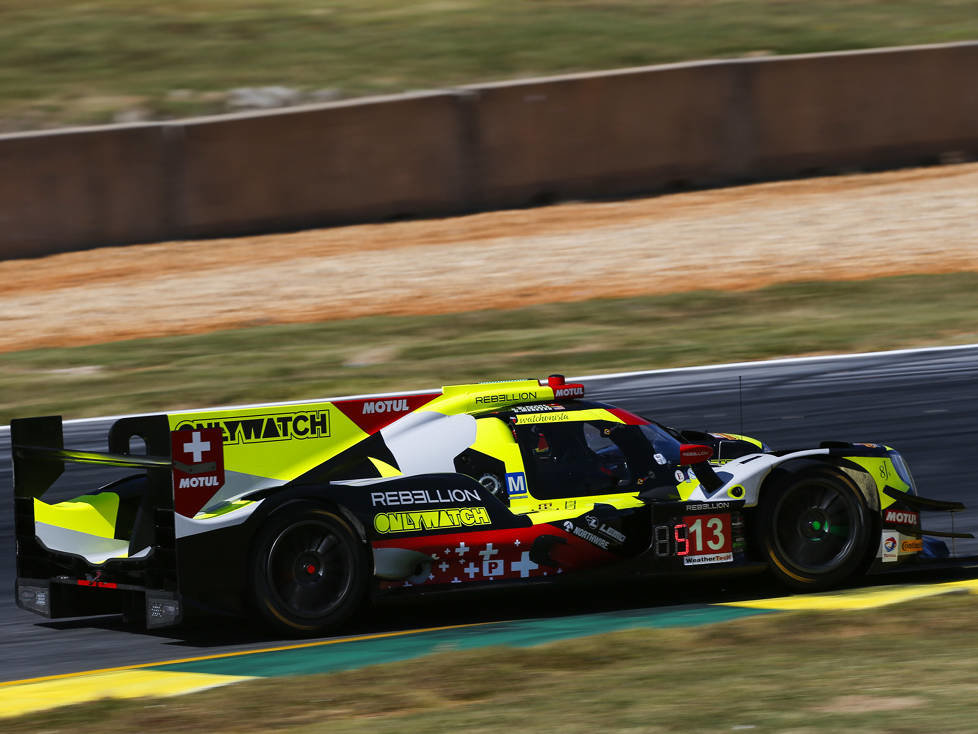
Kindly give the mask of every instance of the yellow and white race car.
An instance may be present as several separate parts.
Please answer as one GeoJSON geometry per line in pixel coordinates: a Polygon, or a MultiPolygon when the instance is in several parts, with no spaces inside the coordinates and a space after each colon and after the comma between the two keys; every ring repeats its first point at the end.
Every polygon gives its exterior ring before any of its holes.
{"type": "Polygon", "coordinates": [[[547,379],[446,386],[441,391],[234,409],[216,409],[122,418],[111,425],[105,454],[65,449],[60,416],[12,420],[18,606],[49,617],[125,612],[155,627],[177,624],[189,606],[241,615],[256,614],[278,628],[295,633],[321,632],[339,626],[374,593],[557,580],[582,570],[629,565],[653,573],[687,573],[763,564],[790,587],[813,590],[837,584],[853,574],[878,571],[919,556],[930,532],[921,526],[921,511],[963,509],[961,504],[922,499],[899,452],[878,444],[822,443],[818,448],[771,452],[761,441],[737,435],[674,430],[614,406],[585,400],[583,387],[555,374],[547,379]],[[68,462],[98,464],[130,470],[115,482],[63,501],[45,500],[68,462]]]}

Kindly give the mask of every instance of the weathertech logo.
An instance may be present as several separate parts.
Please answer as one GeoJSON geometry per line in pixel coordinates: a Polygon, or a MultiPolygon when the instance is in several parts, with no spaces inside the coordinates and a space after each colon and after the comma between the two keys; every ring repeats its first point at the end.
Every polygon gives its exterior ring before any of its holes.
{"type": "Polygon", "coordinates": [[[884,518],[885,524],[900,525],[917,525],[919,521],[919,516],[917,512],[900,510],[893,510],[891,509],[886,511],[884,518]]]}
{"type": "Polygon", "coordinates": [[[364,415],[381,413],[406,412],[410,410],[407,399],[400,399],[369,401],[363,404],[362,414],[364,415]]]}
{"type": "Polygon", "coordinates": [[[178,430],[214,428],[221,429],[225,445],[245,444],[296,439],[310,439],[330,437],[329,410],[320,410],[297,413],[281,413],[250,416],[235,416],[207,421],[187,420],[177,426],[178,430]]]}

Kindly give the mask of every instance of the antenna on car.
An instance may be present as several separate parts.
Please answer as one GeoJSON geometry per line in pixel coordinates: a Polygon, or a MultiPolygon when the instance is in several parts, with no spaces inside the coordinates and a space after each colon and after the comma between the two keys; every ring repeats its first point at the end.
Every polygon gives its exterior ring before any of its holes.
{"type": "Polygon", "coordinates": [[[740,435],[744,435],[743,401],[743,394],[742,385],[743,379],[741,374],[738,378],[738,382],[740,423],[740,435]]]}

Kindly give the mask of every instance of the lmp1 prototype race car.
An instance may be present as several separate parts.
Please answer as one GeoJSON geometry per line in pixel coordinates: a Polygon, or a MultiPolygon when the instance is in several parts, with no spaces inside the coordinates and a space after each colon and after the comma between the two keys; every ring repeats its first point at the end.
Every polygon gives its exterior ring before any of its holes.
{"type": "Polygon", "coordinates": [[[619,408],[584,400],[584,388],[555,375],[548,379],[446,386],[439,392],[121,418],[109,429],[107,454],[65,449],[60,416],[12,420],[18,606],[51,618],[124,612],[155,628],[177,624],[189,606],[239,615],[255,612],[269,624],[294,633],[321,632],[340,624],[373,594],[550,580],[615,564],[655,573],[693,573],[761,563],[794,589],[821,589],[855,574],[892,568],[921,554],[924,535],[971,537],[922,529],[920,511],[961,509],[963,505],[920,498],[901,454],[883,445],[828,442],[805,450],[771,451],[760,441],[737,435],[674,430],[619,408]],[[102,488],[62,501],[43,501],[65,468],[65,461],[137,469],[102,488]]]}

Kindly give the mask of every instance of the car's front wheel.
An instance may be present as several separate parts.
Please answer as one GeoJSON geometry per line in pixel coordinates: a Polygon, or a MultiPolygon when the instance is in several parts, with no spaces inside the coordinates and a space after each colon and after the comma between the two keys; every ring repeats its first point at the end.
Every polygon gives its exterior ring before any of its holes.
{"type": "Polygon", "coordinates": [[[252,593],[254,606],[266,621],[278,629],[293,633],[323,632],[336,627],[350,617],[363,602],[367,587],[368,565],[365,547],[347,521],[326,507],[310,502],[297,502],[285,506],[268,518],[256,537],[251,560],[252,593]]]}
{"type": "Polygon", "coordinates": [[[849,478],[830,469],[812,469],[789,476],[778,485],[768,489],[762,498],[760,516],[761,543],[771,571],[783,582],[794,589],[805,590],[822,589],[839,583],[862,569],[869,556],[871,527],[867,507],[859,489],[849,478]]]}

